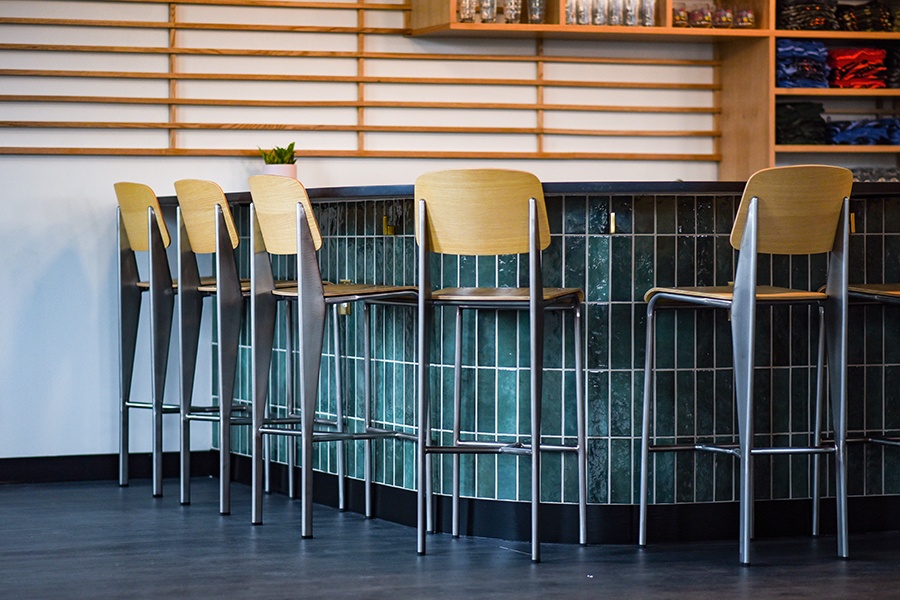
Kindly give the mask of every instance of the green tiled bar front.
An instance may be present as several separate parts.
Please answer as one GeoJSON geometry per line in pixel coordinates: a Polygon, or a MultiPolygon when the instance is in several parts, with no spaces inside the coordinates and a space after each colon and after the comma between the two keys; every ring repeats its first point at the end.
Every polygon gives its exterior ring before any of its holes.
{"type": "MultiPolygon", "coordinates": [[[[733,184],[684,184],[551,184],[546,187],[552,242],[543,255],[545,286],[582,287],[586,292],[585,339],[589,502],[596,504],[637,504],[645,325],[644,291],[655,285],[723,285],[731,281],[736,256],[728,240],[742,185],[733,184]]],[[[660,312],[657,331],[658,397],[653,420],[659,441],[734,440],[735,422],[732,392],[730,326],[723,311],[660,312]]],[[[415,285],[416,262],[411,186],[396,193],[335,197],[311,190],[324,241],[319,258],[324,280],[415,285]],[[382,235],[384,216],[394,227],[394,235],[382,235]]],[[[484,311],[464,318],[464,434],[479,440],[530,439],[527,402],[528,381],[528,318],[517,313],[484,311]]],[[[761,446],[776,441],[806,446],[813,430],[811,407],[815,392],[816,315],[805,307],[759,310],[756,380],[756,437],[761,446]]],[[[886,430],[900,433],[900,344],[891,343],[889,332],[900,331],[900,310],[855,304],[851,308],[850,387],[850,438],[886,430]]],[[[416,351],[415,308],[374,306],[373,329],[375,422],[414,433],[416,420],[415,367],[416,351]]],[[[900,196],[894,188],[870,184],[851,202],[857,230],[851,235],[851,282],[900,281],[900,196]]],[[[711,454],[664,453],[652,455],[651,503],[733,502],[738,497],[732,457],[711,454]]],[[[543,434],[546,442],[575,441],[574,366],[571,322],[552,312],[546,322],[543,434]]],[[[482,499],[529,500],[529,459],[505,455],[462,455],[462,495],[482,499]]],[[[435,257],[432,267],[444,286],[518,285],[526,282],[525,258],[435,257]]],[[[852,496],[900,494],[900,450],[851,443],[848,453],[852,496]]],[[[449,439],[451,428],[454,314],[437,311],[431,382],[434,435],[449,439]]],[[[799,456],[757,458],[755,493],[758,499],[809,498],[811,486],[811,457],[799,456]]],[[[350,428],[363,427],[362,306],[354,306],[351,315],[339,317],[350,428]]],[[[770,257],[760,262],[759,283],[814,288],[824,281],[825,255],[813,257],[770,257]]],[[[381,484],[415,490],[415,448],[409,441],[376,441],[375,480],[381,484]]],[[[553,503],[577,503],[577,467],[574,454],[547,454],[542,458],[542,500],[553,503]]],[[[327,330],[320,386],[319,417],[334,417],[333,339],[327,330]]],[[[271,399],[277,406],[285,406],[285,327],[281,321],[273,365],[271,399]]],[[[451,456],[435,456],[435,492],[451,493],[451,456]]],[[[316,445],[314,468],[336,474],[336,445],[316,445]]],[[[348,443],[347,471],[353,478],[363,478],[363,442],[348,443]]],[[[238,390],[248,398],[249,348],[242,346],[238,390]]],[[[236,431],[233,452],[248,454],[247,431],[236,431]]],[[[247,207],[239,200],[237,213],[246,249],[247,207]]],[[[285,463],[287,441],[279,437],[274,457],[285,463]]],[[[276,275],[291,276],[292,263],[279,258],[276,275]]],[[[831,489],[830,459],[821,461],[831,489]]]]}

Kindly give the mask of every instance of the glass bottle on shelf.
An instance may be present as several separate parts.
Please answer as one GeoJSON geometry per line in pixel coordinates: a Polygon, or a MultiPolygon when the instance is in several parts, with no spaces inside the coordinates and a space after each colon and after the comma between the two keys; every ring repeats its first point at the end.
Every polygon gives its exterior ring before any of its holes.
{"type": "Polygon", "coordinates": [[[590,25],[592,22],[592,8],[593,4],[592,0],[576,0],[576,22],[580,25],[590,25]]]}
{"type": "Polygon", "coordinates": [[[609,8],[608,4],[608,0],[593,0],[592,7],[592,21],[593,25],[608,25],[608,12],[609,8]]]}
{"type": "Polygon", "coordinates": [[[462,23],[469,23],[474,22],[478,1],[475,0],[458,0],[458,21],[462,23]]]}
{"type": "Polygon", "coordinates": [[[640,0],[640,25],[648,27],[651,27],[655,25],[655,16],[656,4],[655,0],[640,0]]]}
{"type": "Polygon", "coordinates": [[[627,26],[636,26],[638,22],[638,9],[640,0],[624,0],[623,24],[627,26]]]}
{"type": "Polygon", "coordinates": [[[608,5],[608,24],[612,26],[618,26],[623,24],[624,14],[624,0],[609,0],[608,5]]]}
{"type": "Polygon", "coordinates": [[[496,0],[479,0],[480,6],[481,21],[484,23],[492,23],[496,21],[497,7],[496,0]]]}
{"type": "Polygon", "coordinates": [[[514,24],[520,22],[521,16],[521,12],[522,0],[504,0],[504,9],[503,7],[504,22],[514,24]]]}
{"type": "Polygon", "coordinates": [[[545,0],[528,0],[527,7],[527,18],[529,23],[534,24],[540,24],[544,22],[545,0]]]}

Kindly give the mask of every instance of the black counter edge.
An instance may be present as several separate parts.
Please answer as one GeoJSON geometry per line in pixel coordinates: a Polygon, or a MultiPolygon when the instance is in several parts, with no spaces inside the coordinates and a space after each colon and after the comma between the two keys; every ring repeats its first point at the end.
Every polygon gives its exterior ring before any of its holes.
{"type": "MultiPolygon", "coordinates": [[[[618,195],[627,196],[670,195],[674,196],[697,195],[740,194],[745,184],[739,181],[719,182],[677,181],[673,182],[547,182],[542,185],[547,196],[570,195],[618,195]]],[[[313,202],[324,202],[411,198],[414,194],[414,186],[409,184],[401,185],[380,185],[310,188],[306,191],[313,202]]],[[[865,182],[853,184],[853,198],[861,198],[873,196],[900,196],[900,183],[892,182],[865,182]]],[[[249,191],[227,192],[226,197],[229,202],[236,205],[249,204],[251,199],[249,191]]],[[[173,196],[161,196],[158,201],[165,206],[173,206],[177,204],[177,198],[173,196]]]]}

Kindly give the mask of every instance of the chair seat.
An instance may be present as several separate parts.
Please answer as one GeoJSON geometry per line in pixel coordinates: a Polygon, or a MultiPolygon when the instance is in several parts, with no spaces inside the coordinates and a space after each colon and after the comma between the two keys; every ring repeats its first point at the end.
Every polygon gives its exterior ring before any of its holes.
{"type": "MultiPolygon", "coordinates": [[[[198,289],[201,293],[214,294],[217,292],[216,277],[203,277],[201,280],[201,284],[198,289]]],[[[296,287],[296,281],[281,280],[283,281],[275,281],[275,288],[289,288],[292,286],[296,287]]],[[[245,278],[240,280],[241,292],[245,294],[249,293],[251,289],[250,280],[245,278]]]]}
{"type": "Polygon", "coordinates": [[[900,298],[900,283],[889,283],[885,284],[876,284],[848,285],[848,292],[852,294],[861,294],[877,296],[884,296],[900,298]]]}
{"type": "MultiPolygon", "coordinates": [[[[209,276],[211,277],[201,277],[201,285],[207,285],[215,283],[215,277],[209,276]]],[[[141,289],[149,289],[149,281],[137,281],[137,287],[141,289]]],[[[173,279],[172,284],[173,289],[177,289],[178,285],[177,279],[173,279]]]]}
{"type": "MultiPolygon", "coordinates": [[[[700,286],[696,287],[661,287],[653,288],[646,293],[644,297],[645,303],[658,294],[665,294],[678,295],[686,298],[709,299],[729,301],[733,299],[734,286],[700,286]]],[[[824,292],[800,290],[771,286],[756,286],[756,299],[760,302],[812,302],[824,300],[828,297],[824,292]]]]}
{"type": "MultiPolygon", "coordinates": [[[[501,287],[497,288],[444,288],[432,292],[432,302],[469,302],[488,303],[495,302],[499,303],[506,302],[527,302],[529,297],[529,288],[514,288],[501,287]]],[[[577,288],[543,288],[543,299],[548,302],[566,299],[576,299],[579,303],[584,301],[584,291],[577,288]]]]}
{"type": "MultiPolygon", "coordinates": [[[[415,296],[416,286],[395,286],[371,284],[336,284],[324,282],[323,290],[326,302],[331,303],[350,301],[381,296],[404,295],[415,296]]],[[[290,282],[294,285],[279,287],[276,283],[276,289],[272,292],[276,296],[291,298],[298,296],[298,288],[295,282],[290,282]]]]}

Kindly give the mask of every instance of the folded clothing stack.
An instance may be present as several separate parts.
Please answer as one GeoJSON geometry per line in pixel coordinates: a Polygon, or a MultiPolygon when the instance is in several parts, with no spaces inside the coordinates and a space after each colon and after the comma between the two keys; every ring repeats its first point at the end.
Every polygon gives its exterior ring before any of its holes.
{"type": "Polygon", "coordinates": [[[809,102],[791,102],[776,104],[776,115],[775,132],[777,144],[812,144],[819,145],[827,143],[826,130],[826,123],[823,117],[824,108],[821,103],[809,102]]]}
{"type": "Polygon", "coordinates": [[[839,26],[836,14],[837,10],[837,0],[781,0],[779,4],[778,19],[778,28],[792,30],[838,30],[839,26]]]}
{"type": "Polygon", "coordinates": [[[823,88],[828,87],[828,80],[829,68],[827,64],[828,56],[828,50],[822,42],[782,38],[776,41],[776,86],[786,88],[800,87],[805,88],[823,88]]]}
{"type": "Polygon", "coordinates": [[[892,118],[881,118],[879,119],[865,119],[853,121],[835,121],[826,123],[828,143],[847,145],[900,145],[900,119],[892,118]]]}
{"type": "Polygon", "coordinates": [[[830,86],[840,88],[881,88],[886,87],[885,80],[887,68],[885,64],[886,50],[877,48],[831,48],[827,54],[827,63],[830,70],[830,86]]]}
{"type": "Polygon", "coordinates": [[[861,5],[839,5],[836,14],[840,28],[849,31],[891,31],[893,27],[893,20],[890,7],[886,4],[877,0],[861,5]]]}
{"type": "Polygon", "coordinates": [[[890,88],[900,88],[900,47],[892,47],[889,52],[886,61],[887,70],[885,78],[886,86],[890,88]]]}

